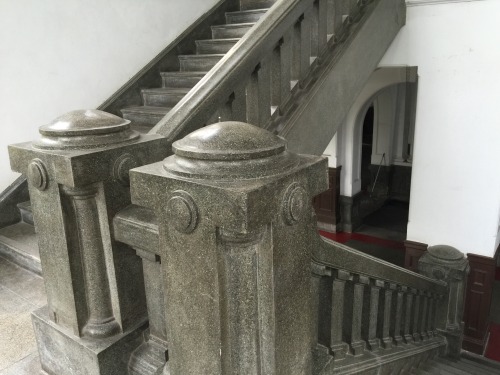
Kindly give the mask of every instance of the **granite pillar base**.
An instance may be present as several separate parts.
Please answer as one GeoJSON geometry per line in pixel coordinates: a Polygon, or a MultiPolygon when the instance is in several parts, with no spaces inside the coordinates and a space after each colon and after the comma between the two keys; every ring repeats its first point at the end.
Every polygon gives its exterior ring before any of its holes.
{"type": "Polygon", "coordinates": [[[128,363],[132,352],[143,342],[143,334],[148,324],[144,323],[124,333],[100,340],[80,338],[63,329],[49,319],[46,305],[32,313],[32,319],[38,347],[42,369],[49,375],[122,375],[127,374],[128,363]]]}
{"type": "Polygon", "coordinates": [[[457,360],[461,358],[462,346],[463,340],[464,338],[463,329],[459,329],[455,331],[442,330],[438,330],[439,333],[446,338],[447,342],[446,352],[446,356],[457,360]]]}

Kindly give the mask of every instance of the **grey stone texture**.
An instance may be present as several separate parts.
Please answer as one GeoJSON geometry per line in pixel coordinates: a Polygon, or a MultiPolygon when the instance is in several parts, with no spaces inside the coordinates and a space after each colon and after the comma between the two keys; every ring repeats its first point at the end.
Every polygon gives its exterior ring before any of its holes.
{"type": "Polygon", "coordinates": [[[94,109],[69,112],[41,128],[39,141],[9,146],[12,169],[27,175],[38,239],[48,303],[47,310],[34,315],[34,319],[43,368],[50,368],[53,364],[50,359],[64,356],[76,358],[80,355],[95,355],[88,368],[83,363],[77,366],[62,366],[57,374],[83,374],[89,371],[94,374],[107,374],[113,362],[100,363],[105,357],[104,352],[111,352],[106,345],[93,345],[111,337],[116,343],[112,347],[129,348],[128,340],[135,343],[138,335],[142,337],[143,325],[147,317],[144,293],[144,280],[141,263],[135,252],[112,239],[110,229],[110,221],[117,211],[126,206],[130,200],[128,185],[128,170],[132,167],[160,160],[165,156],[165,141],[161,137],[141,135],[130,129],[130,121],[94,109]],[[92,345],[101,349],[88,351],[92,345]]]}
{"type": "MultiPolygon", "coordinates": [[[[175,102],[188,90],[138,89],[139,81],[194,86],[202,77],[187,72],[216,67],[190,95],[182,100],[152,131],[165,135],[141,135],[132,129],[130,122],[102,111],[73,111],[40,128],[40,140],[9,147],[13,169],[27,176],[46,287],[48,304],[32,313],[41,366],[46,373],[60,375],[261,374],[404,373],[444,352],[453,353],[460,320],[458,292],[463,289],[459,276],[441,281],[418,275],[343,246],[319,238],[310,198],[327,189],[327,159],[288,152],[285,139],[244,122],[220,122],[227,118],[251,121],[288,135],[297,148],[322,148],[317,139],[328,140],[352,101],[404,21],[404,1],[313,1],[278,2],[258,28],[219,64],[223,54],[235,41],[197,43],[201,56],[179,56],[181,74],[150,75],[172,58],[173,48],[163,54],[107,104],[116,112],[126,100],[143,100],[146,105],[134,114],[153,123],[168,112],[150,110],[175,102]],[[202,128],[173,143],[173,156],[169,156],[171,141],[219,118],[219,122],[202,128]],[[331,99],[338,109],[331,118],[331,99]]],[[[226,15],[226,22],[255,21],[265,13],[255,8],[273,3],[266,0],[249,0],[241,2],[244,9],[226,15]]],[[[460,259],[437,249],[432,260],[446,276],[457,273],[460,259]]],[[[214,28],[214,33],[242,35],[247,28],[214,28]]],[[[191,37],[197,34],[199,25],[190,29],[191,37]]]]}
{"type": "Polygon", "coordinates": [[[172,374],[214,374],[227,373],[306,374],[312,371],[311,352],[303,349],[311,346],[309,290],[310,285],[311,229],[310,198],[327,188],[326,158],[289,154],[284,140],[252,125],[234,122],[222,122],[200,129],[173,144],[174,155],[161,162],[131,170],[132,203],[153,209],[158,219],[159,249],[163,271],[167,321],[176,323],[167,324],[170,370],[172,374]]]}
{"type": "Polygon", "coordinates": [[[465,291],[468,274],[470,270],[469,263],[464,254],[454,247],[443,245],[429,246],[427,252],[419,259],[419,273],[432,278],[445,281],[448,284],[449,292],[438,306],[437,315],[437,326],[448,341],[447,355],[454,358],[459,358],[461,352],[463,337],[463,317],[465,297],[465,291]]]}
{"type": "Polygon", "coordinates": [[[31,312],[47,303],[46,297],[42,278],[0,257],[0,375],[30,375],[39,373],[41,368],[38,358],[38,353],[31,321],[31,312]]]}

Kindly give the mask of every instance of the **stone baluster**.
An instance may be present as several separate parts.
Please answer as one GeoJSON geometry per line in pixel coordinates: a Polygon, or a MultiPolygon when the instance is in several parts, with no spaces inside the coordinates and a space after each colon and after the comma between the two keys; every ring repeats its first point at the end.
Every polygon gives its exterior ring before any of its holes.
{"type": "Polygon", "coordinates": [[[280,70],[280,101],[279,105],[282,112],[283,110],[283,106],[287,101],[290,96],[291,92],[291,83],[292,79],[291,76],[292,70],[293,46],[293,26],[291,29],[285,32],[282,41],[283,41],[280,47],[280,57],[281,61],[280,70]]]}
{"type": "Polygon", "coordinates": [[[146,298],[149,321],[149,330],[146,341],[138,348],[133,352],[129,362],[129,375],[157,375],[160,370],[165,367],[168,357],[168,341],[166,329],[167,325],[167,320],[165,316],[165,311],[164,290],[162,286],[163,277],[160,257],[150,250],[145,250],[136,248],[137,255],[142,259],[144,274],[144,280],[146,292],[146,298]]]}
{"type": "Polygon", "coordinates": [[[421,294],[419,290],[413,289],[412,290],[413,295],[414,293],[413,314],[411,331],[412,333],[412,337],[415,342],[417,342],[421,340],[421,336],[419,330],[420,326],[421,312],[421,294]]]}
{"type": "Polygon", "coordinates": [[[33,312],[33,323],[38,344],[41,364],[45,372],[59,375],[88,373],[93,374],[126,373],[130,353],[141,343],[147,317],[142,269],[140,260],[132,249],[113,240],[110,225],[113,215],[130,203],[128,184],[129,169],[145,163],[161,160],[165,155],[166,141],[157,135],[142,136],[130,128],[130,122],[116,116],[96,110],[82,110],[68,113],[40,128],[41,138],[35,142],[12,145],[9,149],[13,169],[27,176],[47,297],[47,306],[33,312]]]}
{"type": "Polygon", "coordinates": [[[394,318],[390,333],[394,340],[395,345],[399,345],[403,342],[403,338],[401,334],[402,330],[403,310],[403,305],[405,292],[407,291],[407,287],[403,286],[398,286],[396,294],[396,298],[393,299],[393,306],[394,318]]]}
{"type": "Polygon", "coordinates": [[[378,314],[380,295],[380,291],[385,285],[383,281],[374,279],[376,280],[371,280],[369,298],[365,299],[369,304],[369,309],[365,309],[366,315],[363,320],[365,323],[365,331],[366,329],[365,339],[367,342],[368,346],[371,351],[377,351],[380,347],[380,340],[377,336],[378,314]]]}
{"type": "Polygon", "coordinates": [[[162,261],[165,313],[171,323],[167,327],[170,374],[312,374],[311,270],[311,244],[317,234],[311,230],[311,197],[327,189],[326,160],[320,157],[301,156],[287,152],[284,140],[260,128],[245,123],[227,122],[214,124],[200,129],[173,144],[174,155],[161,162],[134,169],[131,173],[131,191],[133,204],[154,209],[159,221],[159,250],[162,261]]]}
{"type": "Polygon", "coordinates": [[[392,315],[392,300],[393,294],[396,288],[396,284],[392,283],[386,282],[385,287],[380,297],[379,310],[378,335],[381,339],[381,344],[383,348],[388,349],[392,348],[392,343],[393,341],[390,335],[390,330],[392,315]]]}
{"type": "Polygon", "coordinates": [[[427,329],[427,336],[430,338],[434,337],[435,322],[436,308],[436,300],[437,296],[435,293],[429,292],[429,304],[428,315],[427,324],[428,322],[427,329]]]}
{"type": "Polygon", "coordinates": [[[421,310],[421,314],[420,329],[419,329],[422,340],[425,340],[429,338],[427,334],[428,308],[429,308],[428,303],[428,293],[422,290],[421,294],[422,306],[421,310]]]}
{"type": "Polygon", "coordinates": [[[345,299],[346,291],[346,282],[353,279],[349,272],[342,270],[337,270],[333,274],[332,291],[331,320],[330,349],[335,361],[341,360],[345,358],[348,352],[349,347],[347,343],[344,341],[343,332],[345,321],[346,297],[345,299]]]}
{"type": "Polygon", "coordinates": [[[362,324],[364,295],[366,287],[369,283],[369,278],[361,275],[355,275],[352,281],[348,283],[348,287],[345,294],[346,298],[345,304],[344,329],[346,339],[349,344],[351,353],[355,356],[363,354],[366,347],[366,343],[362,337],[362,324]]]}
{"type": "Polygon", "coordinates": [[[443,281],[447,283],[449,287],[449,292],[445,297],[437,303],[435,315],[435,322],[438,332],[445,336],[448,344],[447,351],[447,355],[454,358],[459,358],[463,339],[463,320],[465,286],[470,268],[467,260],[464,255],[458,249],[444,245],[430,246],[427,251],[419,260],[419,272],[428,277],[443,281]]]}
{"type": "Polygon", "coordinates": [[[319,264],[315,262],[312,262],[312,287],[311,285],[312,310],[311,315],[313,320],[312,323],[312,347],[313,351],[317,347],[319,342],[318,338],[319,330],[319,316],[320,312],[319,310],[321,299],[320,291],[321,287],[321,280],[326,276],[331,276],[332,273],[330,269],[323,265],[319,264]]]}
{"type": "Polygon", "coordinates": [[[405,300],[404,314],[403,333],[403,338],[407,344],[413,341],[411,333],[411,326],[413,314],[412,315],[413,307],[413,302],[415,290],[411,288],[406,291],[405,300]]]}

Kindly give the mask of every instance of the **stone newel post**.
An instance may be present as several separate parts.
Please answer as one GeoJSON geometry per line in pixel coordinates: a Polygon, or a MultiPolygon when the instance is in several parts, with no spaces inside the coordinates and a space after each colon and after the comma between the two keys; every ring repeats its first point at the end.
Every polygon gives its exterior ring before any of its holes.
{"type": "Polygon", "coordinates": [[[327,189],[326,160],[320,157],[297,155],[287,152],[284,140],[264,130],[245,123],[227,122],[204,127],[173,144],[174,155],[161,162],[131,170],[131,191],[133,203],[154,209],[159,219],[160,249],[164,278],[166,313],[168,317],[169,365],[171,375],[200,374],[310,374],[312,337],[310,310],[311,268],[311,247],[315,233],[311,229],[311,197],[327,189]]]}
{"type": "Polygon", "coordinates": [[[467,277],[470,269],[468,261],[463,254],[458,249],[444,245],[430,246],[427,251],[419,260],[419,273],[431,278],[445,281],[449,287],[449,293],[444,301],[438,301],[437,307],[436,326],[439,332],[447,338],[448,343],[447,354],[452,357],[459,358],[461,350],[463,338],[463,319],[464,305],[467,277]]]}
{"type": "Polygon", "coordinates": [[[140,343],[146,317],[146,307],[141,263],[132,250],[112,241],[110,221],[116,212],[130,203],[128,172],[130,168],[163,159],[166,141],[157,136],[142,136],[131,129],[129,121],[101,111],[89,110],[71,112],[40,128],[41,138],[35,142],[9,146],[12,169],[27,175],[39,247],[48,305],[32,314],[43,369],[50,374],[125,374],[128,354],[140,343]]]}

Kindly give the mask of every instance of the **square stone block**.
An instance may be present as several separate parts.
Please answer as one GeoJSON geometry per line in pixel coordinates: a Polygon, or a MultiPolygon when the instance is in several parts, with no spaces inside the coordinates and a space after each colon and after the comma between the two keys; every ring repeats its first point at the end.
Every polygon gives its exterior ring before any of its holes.
{"type": "Polygon", "coordinates": [[[91,340],[75,336],[69,332],[63,330],[48,318],[47,305],[31,313],[37,342],[42,368],[48,375],[122,375],[127,374],[128,362],[132,351],[136,349],[143,341],[143,333],[147,325],[143,324],[123,334],[100,340],[91,340]]]}

